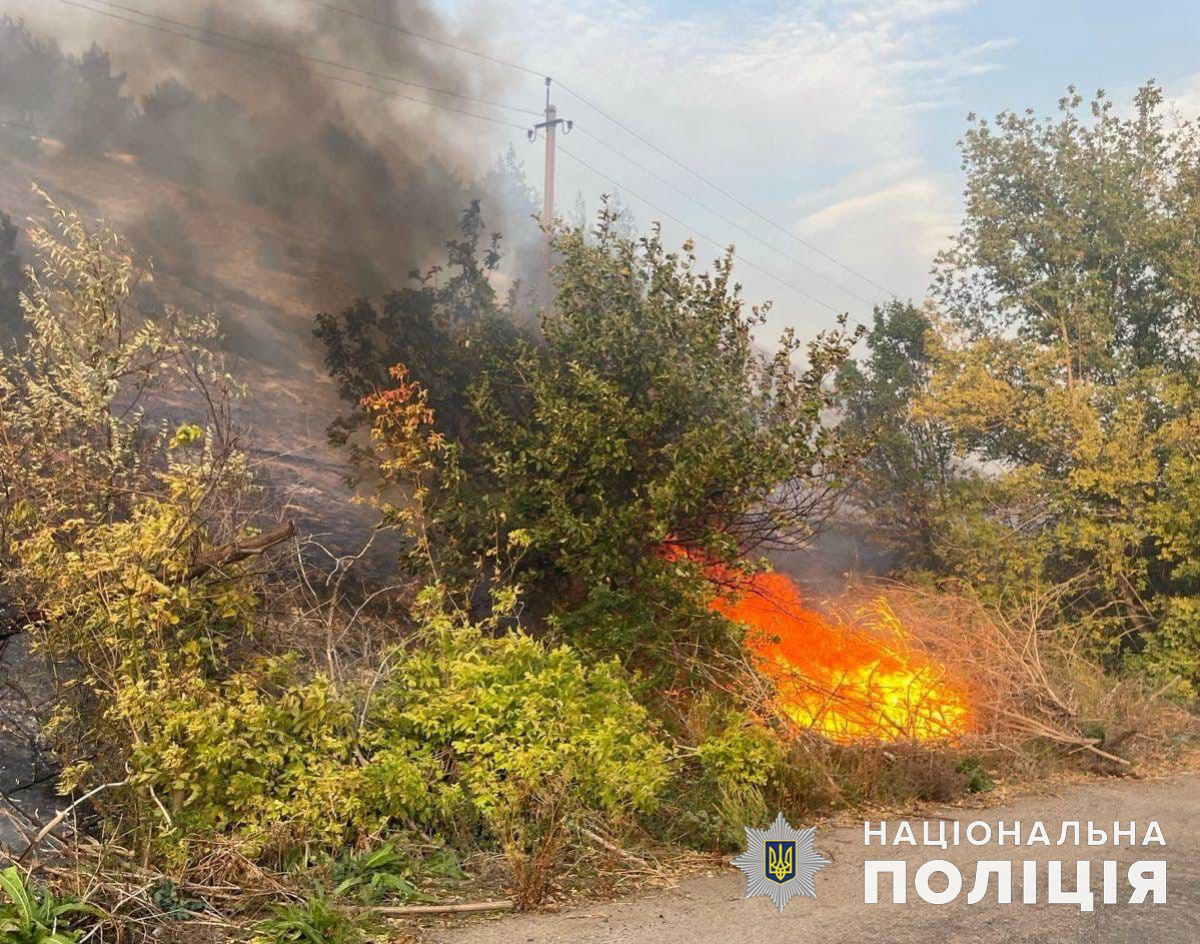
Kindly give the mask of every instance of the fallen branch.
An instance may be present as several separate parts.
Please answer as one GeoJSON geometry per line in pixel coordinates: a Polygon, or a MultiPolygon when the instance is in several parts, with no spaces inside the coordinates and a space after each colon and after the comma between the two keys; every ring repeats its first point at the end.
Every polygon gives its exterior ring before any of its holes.
{"type": "Polygon", "coordinates": [[[1029,733],[1070,746],[1074,746],[1091,752],[1102,758],[1126,767],[1132,766],[1130,761],[1096,747],[1099,742],[1095,739],[1084,738],[1067,734],[1052,728],[1033,719],[1005,709],[1000,709],[1001,713],[1006,716],[1029,733]]]}
{"type": "Polygon", "coordinates": [[[510,899],[490,901],[433,905],[383,906],[348,906],[346,910],[355,913],[370,913],[388,916],[400,916],[454,914],[490,911],[512,911],[516,904],[510,899]]]}
{"type": "Polygon", "coordinates": [[[595,832],[580,826],[576,826],[577,830],[584,836],[621,858],[639,865],[648,870],[653,868],[647,860],[620,847],[595,832]]]}
{"type": "Polygon", "coordinates": [[[42,828],[17,859],[18,864],[22,864],[32,851],[59,825],[82,803],[106,789],[127,785],[128,779],[123,781],[102,784],[96,787],[73,802],[67,807],[59,812],[49,821],[42,828]]]}
{"type": "Polygon", "coordinates": [[[208,551],[200,555],[186,575],[186,579],[191,580],[196,579],[213,570],[262,554],[267,550],[293,537],[296,531],[294,522],[288,521],[271,530],[246,541],[236,541],[222,547],[208,551]]]}

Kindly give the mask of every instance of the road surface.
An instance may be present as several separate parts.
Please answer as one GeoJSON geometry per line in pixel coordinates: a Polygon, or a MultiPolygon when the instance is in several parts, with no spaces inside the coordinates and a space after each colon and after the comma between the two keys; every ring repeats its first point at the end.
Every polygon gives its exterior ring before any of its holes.
{"type": "MultiPolygon", "coordinates": [[[[945,809],[913,820],[941,817],[963,821],[1023,821],[1026,830],[1038,819],[1046,824],[1053,844],[1062,821],[1092,820],[1102,825],[1137,820],[1140,831],[1151,819],[1160,822],[1167,847],[1064,847],[958,846],[945,851],[935,848],[864,848],[862,827],[817,828],[816,850],[835,863],[816,876],[817,900],[795,898],[780,916],[766,898],[743,900],[744,878],[737,872],[685,879],[677,888],[606,903],[586,903],[558,914],[511,916],[430,933],[438,944],[813,944],[1163,944],[1200,944],[1200,775],[1189,773],[1153,780],[1108,780],[1066,785],[987,809],[945,809]],[[1074,889],[1074,860],[1091,859],[1096,905],[1093,913],[1081,913],[1075,905],[996,905],[994,881],[983,904],[967,905],[964,899],[973,882],[975,861],[989,858],[1014,860],[1014,900],[1021,901],[1020,860],[1039,859],[1039,899],[1045,902],[1045,861],[1064,859],[1064,889],[1074,889]],[[1168,864],[1166,904],[1100,904],[1100,863],[1108,857],[1127,865],[1140,858],[1165,858],[1168,864]],[[863,904],[864,859],[907,858],[910,862],[908,904],[863,904]],[[964,874],[964,890],[956,901],[941,907],[920,902],[911,887],[915,866],[934,858],[949,858],[964,874]]],[[[890,881],[885,876],[882,900],[890,902],[890,881]]],[[[1128,900],[1122,867],[1120,887],[1128,900]]]]}

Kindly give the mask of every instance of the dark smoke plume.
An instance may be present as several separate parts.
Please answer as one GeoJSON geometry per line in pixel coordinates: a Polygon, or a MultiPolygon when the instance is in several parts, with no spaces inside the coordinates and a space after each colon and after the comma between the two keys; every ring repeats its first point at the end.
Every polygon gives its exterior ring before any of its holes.
{"type": "MultiPolygon", "coordinates": [[[[118,4],[249,40],[252,46],[193,33],[237,53],[117,20],[55,0],[8,0],[0,19],[0,206],[17,220],[46,212],[29,194],[32,177],[56,199],[90,216],[103,216],[154,262],[155,278],[138,303],[148,312],[168,303],[194,312],[216,312],[238,376],[250,384],[245,408],[259,451],[301,523],[349,551],[374,522],[342,500],[343,458],[325,443],[325,427],[342,409],[312,333],[314,316],[405,285],[411,271],[446,262],[446,247],[472,200],[481,200],[485,229],[503,234],[501,278],[518,281],[541,265],[540,234],[531,216],[539,204],[512,153],[504,150],[513,130],[322,77],[322,72],[522,125],[533,118],[304,61],[303,55],[478,98],[524,102],[512,72],[302,0],[111,0],[118,4]]],[[[486,52],[486,37],[450,32],[425,0],[329,0],[377,20],[486,52]]],[[[137,16],[95,0],[69,1],[129,19],[137,16]]],[[[23,248],[8,229],[10,270],[23,248]]],[[[523,86],[537,105],[538,83],[523,86]]],[[[167,395],[161,409],[176,409],[167,395]]]]}
{"type": "MultiPolygon", "coordinates": [[[[395,284],[408,269],[427,262],[453,230],[458,215],[480,188],[479,181],[498,152],[495,125],[328,79],[328,75],[516,123],[527,120],[521,115],[314,63],[301,57],[338,63],[477,98],[504,100],[513,80],[498,67],[305,0],[223,0],[204,4],[181,0],[127,0],[116,7],[83,0],[87,6],[127,19],[139,20],[124,7],[203,27],[202,44],[51,0],[19,0],[6,6],[8,15],[23,18],[29,36],[7,23],[0,52],[0,117],[37,125],[81,153],[130,152],[149,171],[201,189],[226,192],[272,212],[321,245],[316,268],[336,272],[355,293],[375,293],[395,284]],[[221,36],[244,37],[240,44],[221,36]]],[[[368,18],[473,47],[487,47],[483,37],[451,35],[425,0],[343,0],[368,18]]],[[[509,208],[496,196],[488,226],[511,231],[514,245],[529,238],[528,206],[509,208]]],[[[142,20],[172,32],[188,32],[177,26],[142,20]]]]}

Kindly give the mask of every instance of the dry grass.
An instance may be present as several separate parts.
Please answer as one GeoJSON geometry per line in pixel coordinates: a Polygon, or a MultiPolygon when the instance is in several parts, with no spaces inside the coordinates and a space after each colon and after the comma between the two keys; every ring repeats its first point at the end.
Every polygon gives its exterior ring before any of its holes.
{"type": "Polygon", "coordinates": [[[860,607],[883,601],[912,639],[967,689],[972,707],[971,734],[965,741],[990,753],[1000,767],[1020,776],[1036,776],[1071,766],[1117,774],[1165,759],[1179,742],[1195,732],[1195,719],[1168,699],[1169,688],[1153,689],[1143,678],[1113,674],[1088,650],[1080,635],[1051,619],[1070,587],[1062,584],[1037,591],[1001,610],[965,593],[956,595],[893,584],[878,584],[860,589],[849,605],[860,607]]]}

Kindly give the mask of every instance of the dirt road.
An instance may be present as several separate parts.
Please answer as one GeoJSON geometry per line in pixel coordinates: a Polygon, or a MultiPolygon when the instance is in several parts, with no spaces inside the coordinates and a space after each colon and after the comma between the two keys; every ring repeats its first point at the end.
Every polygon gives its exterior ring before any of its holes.
{"type": "MultiPolygon", "coordinates": [[[[988,809],[946,809],[934,815],[968,821],[1046,823],[1053,844],[1061,821],[1090,820],[1100,823],[1159,820],[1168,846],[1122,847],[1026,847],[967,846],[899,852],[863,847],[862,826],[818,829],[815,849],[835,862],[816,877],[818,900],[796,899],[778,916],[767,899],[742,900],[745,879],[737,872],[685,880],[676,889],[603,904],[588,904],[559,914],[508,917],[434,934],[439,944],[817,944],[1075,944],[1198,944],[1200,937],[1200,775],[1191,774],[1150,781],[1120,780],[1074,784],[988,809]],[[964,901],[975,872],[973,862],[986,859],[1065,859],[1064,888],[1074,888],[1074,860],[1091,859],[1096,911],[1081,914],[1075,905],[997,905],[993,888],[983,903],[968,906],[964,901]],[[965,889],[956,902],[940,907],[921,902],[912,891],[910,867],[908,904],[863,905],[864,860],[870,858],[906,858],[915,863],[946,857],[962,869],[965,889]],[[1167,902],[1161,905],[1100,904],[1100,864],[1106,857],[1127,864],[1142,858],[1167,859],[1167,902]]],[[[1039,864],[1039,899],[1045,900],[1045,867],[1039,864]]],[[[1014,899],[1021,901],[1019,863],[1014,878],[1014,899]]]]}

